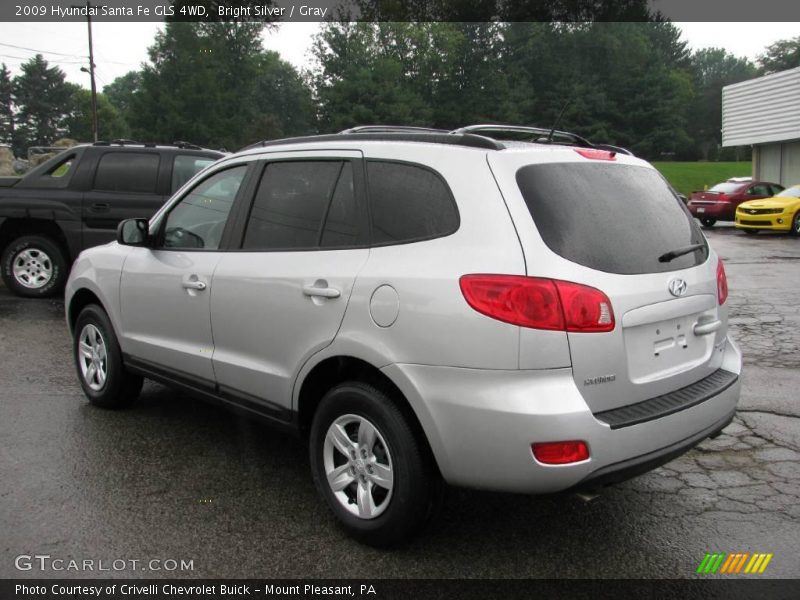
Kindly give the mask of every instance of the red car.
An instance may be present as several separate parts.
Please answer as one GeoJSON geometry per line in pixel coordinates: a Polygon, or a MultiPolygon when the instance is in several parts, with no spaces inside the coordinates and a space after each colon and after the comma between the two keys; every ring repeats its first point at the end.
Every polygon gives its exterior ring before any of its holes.
{"type": "Polygon", "coordinates": [[[734,221],[736,209],[742,202],[763,198],[772,197],[784,189],[781,185],[769,182],[754,181],[750,178],[732,178],[727,181],[715,185],[708,190],[692,192],[687,206],[693,216],[700,220],[701,224],[705,227],[712,227],[718,221],[734,221]]]}

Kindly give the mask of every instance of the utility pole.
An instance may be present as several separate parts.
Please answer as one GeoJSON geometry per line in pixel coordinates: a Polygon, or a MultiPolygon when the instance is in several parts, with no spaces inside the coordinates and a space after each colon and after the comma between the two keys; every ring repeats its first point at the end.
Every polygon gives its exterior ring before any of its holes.
{"type": "Polygon", "coordinates": [[[81,71],[90,73],[91,91],[92,119],[92,133],[94,142],[98,142],[98,127],[97,104],[97,97],[95,77],[95,67],[93,53],[92,28],[91,23],[91,10],[92,6],[89,0],[86,1],[87,16],[88,35],[89,57],[89,70],[82,66],[81,71]]]}

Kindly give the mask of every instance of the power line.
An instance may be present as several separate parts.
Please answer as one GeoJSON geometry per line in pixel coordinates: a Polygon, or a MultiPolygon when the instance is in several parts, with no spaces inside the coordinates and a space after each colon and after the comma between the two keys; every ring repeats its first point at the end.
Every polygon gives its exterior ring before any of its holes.
{"type": "Polygon", "coordinates": [[[8,47],[23,50],[45,54],[50,54],[67,57],[74,58],[87,58],[80,55],[62,53],[42,50],[25,47],[4,43],[0,43],[0,46],[8,47]]]}

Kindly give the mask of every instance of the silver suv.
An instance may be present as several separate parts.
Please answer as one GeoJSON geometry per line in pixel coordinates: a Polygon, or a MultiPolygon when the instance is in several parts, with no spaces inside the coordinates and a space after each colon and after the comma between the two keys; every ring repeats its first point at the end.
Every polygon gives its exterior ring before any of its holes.
{"type": "Polygon", "coordinates": [[[727,334],[727,285],[723,266],[680,200],[653,166],[615,147],[593,145],[574,134],[533,129],[477,126],[451,132],[366,127],[340,134],[267,142],[224,158],[194,177],[150,220],[127,220],[120,225],[117,242],[82,252],[67,285],[67,313],[80,383],[92,404],[121,408],[135,400],[145,376],[295,430],[309,440],[312,475],[321,495],[348,533],[367,543],[386,546],[406,539],[434,512],[444,484],[512,492],[592,491],[659,466],[724,428],[733,417],[740,390],[741,353],[727,334]]]}

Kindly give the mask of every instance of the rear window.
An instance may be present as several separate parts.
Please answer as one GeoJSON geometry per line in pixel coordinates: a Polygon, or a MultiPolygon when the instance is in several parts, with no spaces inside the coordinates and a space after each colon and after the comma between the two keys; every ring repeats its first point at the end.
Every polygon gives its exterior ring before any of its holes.
{"type": "Polygon", "coordinates": [[[707,192],[720,193],[724,193],[728,194],[737,192],[742,186],[742,183],[737,183],[725,182],[723,183],[717,184],[711,187],[707,192]]]}
{"type": "Polygon", "coordinates": [[[688,212],[657,171],[640,166],[581,163],[556,163],[525,166],[517,171],[516,179],[534,222],[545,243],[555,253],[573,262],[601,271],[623,274],[638,274],[670,271],[699,265],[706,260],[709,251],[706,245],[700,250],[662,263],[657,259],[664,253],[704,241],[702,234],[688,212]]]}

